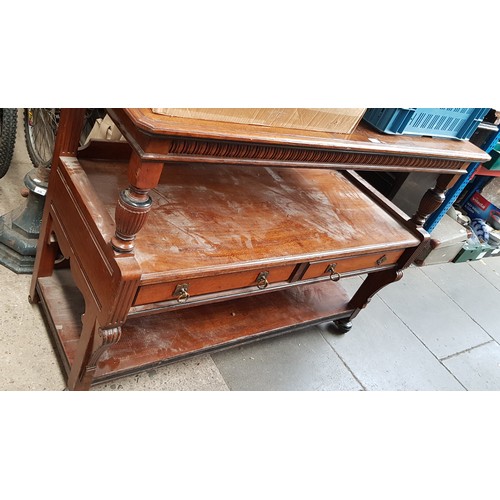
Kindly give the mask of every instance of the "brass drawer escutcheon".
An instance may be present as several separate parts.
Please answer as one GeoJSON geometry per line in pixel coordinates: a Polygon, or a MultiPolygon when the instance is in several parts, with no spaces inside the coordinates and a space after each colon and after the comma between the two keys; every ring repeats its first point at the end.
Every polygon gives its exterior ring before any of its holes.
{"type": "Polygon", "coordinates": [[[177,285],[174,291],[173,295],[177,297],[177,301],[180,303],[185,303],[189,299],[190,295],[188,292],[189,286],[189,284],[180,284],[178,285],[177,285]]]}
{"type": "Polygon", "coordinates": [[[267,279],[269,273],[268,271],[264,271],[259,274],[256,281],[257,281],[257,287],[260,289],[265,289],[269,284],[269,283],[267,279]]]}
{"type": "Polygon", "coordinates": [[[341,277],[341,275],[337,272],[335,270],[337,264],[335,263],[331,264],[329,264],[325,271],[330,273],[330,279],[333,281],[339,281],[341,277]]]}

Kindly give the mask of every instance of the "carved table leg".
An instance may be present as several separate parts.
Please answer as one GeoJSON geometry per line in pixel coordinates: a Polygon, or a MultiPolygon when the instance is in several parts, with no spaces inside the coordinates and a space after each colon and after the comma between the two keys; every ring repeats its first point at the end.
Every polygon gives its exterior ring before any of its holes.
{"type": "Polygon", "coordinates": [[[336,333],[346,334],[352,327],[352,321],[359,313],[362,309],[366,307],[376,293],[389,284],[397,281],[401,279],[404,272],[400,269],[390,269],[369,274],[352,298],[349,303],[349,307],[355,309],[350,317],[333,321],[331,329],[336,333]]]}
{"type": "Polygon", "coordinates": [[[37,244],[34,269],[30,287],[29,300],[32,303],[38,303],[39,299],[36,287],[38,278],[52,275],[57,254],[57,244],[53,241],[52,232],[52,221],[49,213],[44,219],[44,221],[37,244]]]}
{"type": "Polygon", "coordinates": [[[53,156],[57,161],[52,161],[42,223],[40,230],[30,290],[29,300],[33,303],[38,302],[38,298],[36,290],[37,278],[50,276],[52,273],[56,256],[56,246],[51,240],[51,227],[50,212],[52,196],[52,187],[54,183],[50,183],[50,179],[56,177],[58,168],[58,158],[61,156],[76,156],[81,132],[83,126],[85,115],[85,108],[76,108],[72,109],[66,108],[61,110],[53,156]]]}
{"type": "Polygon", "coordinates": [[[133,251],[136,235],[144,225],[152,205],[152,200],[148,193],[152,189],[157,186],[163,167],[163,163],[157,163],[143,162],[139,156],[134,152],[131,157],[129,165],[129,178],[130,186],[120,193],[116,208],[115,217],[116,228],[115,235],[111,241],[113,248],[118,252],[124,253],[133,251]]]}
{"type": "Polygon", "coordinates": [[[457,175],[445,174],[441,174],[437,179],[436,184],[433,188],[428,190],[424,195],[415,214],[413,216],[411,220],[418,226],[422,226],[430,215],[441,206],[445,199],[445,193],[454,184],[458,177],[457,175]]]}
{"type": "Polygon", "coordinates": [[[107,348],[119,341],[121,334],[121,327],[117,326],[106,328],[102,328],[98,325],[95,315],[91,312],[86,311],[82,318],[83,322],[82,331],[78,347],[68,380],[68,388],[71,390],[89,390],[92,382],[98,361],[107,348]]]}
{"type": "Polygon", "coordinates": [[[119,341],[121,336],[121,327],[113,327],[106,329],[98,328],[97,331],[98,335],[95,336],[94,341],[94,346],[87,365],[81,377],[81,380],[78,384],[77,388],[80,390],[87,390],[90,388],[99,359],[104,352],[111,346],[119,341]]]}

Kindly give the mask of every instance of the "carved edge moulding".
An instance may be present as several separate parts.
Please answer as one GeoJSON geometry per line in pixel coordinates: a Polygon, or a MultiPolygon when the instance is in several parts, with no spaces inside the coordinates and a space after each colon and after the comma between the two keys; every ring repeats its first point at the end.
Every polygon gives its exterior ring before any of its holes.
{"type": "Polygon", "coordinates": [[[121,110],[109,109],[108,112],[139,158],[146,162],[197,162],[253,166],[286,166],[298,168],[322,168],[397,171],[415,171],[455,174],[462,174],[471,160],[470,153],[462,158],[454,154],[443,158],[443,152],[408,146],[404,153],[391,151],[395,146],[365,142],[360,145],[358,141],[345,139],[319,145],[307,144],[277,145],[266,143],[262,138],[250,139],[237,138],[225,139],[203,139],[151,134],[134,127],[130,118],[121,110]]]}

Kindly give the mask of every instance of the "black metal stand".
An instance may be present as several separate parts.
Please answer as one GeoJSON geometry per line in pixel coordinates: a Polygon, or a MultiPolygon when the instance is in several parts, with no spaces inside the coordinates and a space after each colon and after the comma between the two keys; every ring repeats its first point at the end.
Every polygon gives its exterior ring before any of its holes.
{"type": "Polygon", "coordinates": [[[0,263],[17,274],[29,274],[33,272],[37,243],[42,219],[45,197],[47,191],[49,171],[45,168],[35,168],[26,174],[24,182],[29,191],[27,202],[24,208],[21,206],[0,217],[0,263]]]}

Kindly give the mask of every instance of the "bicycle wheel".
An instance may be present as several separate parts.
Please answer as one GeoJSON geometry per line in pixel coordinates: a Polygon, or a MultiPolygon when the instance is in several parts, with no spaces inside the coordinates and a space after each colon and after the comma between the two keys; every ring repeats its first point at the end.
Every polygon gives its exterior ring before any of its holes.
{"type": "Polygon", "coordinates": [[[28,154],[32,162],[35,167],[48,167],[51,163],[55,142],[55,138],[59,121],[60,110],[57,108],[24,108],[24,129],[28,154]]]}
{"type": "MultiPolygon", "coordinates": [[[[27,149],[31,160],[35,167],[46,167],[50,166],[53,154],[57,129],[59,124],[60,108],[24,108],[24,125],[27,149]]],[[[80,139],[80,145],[85,144],[86,139],[90,133],[94,124],[98,118],[102,118],[106,115],[105,110],[96,108],[90,108],[86,112],[80,139]]]]}
{"type": "Polygon", "coordinates": [[[0,178],[2,178],[8,171],[13,155],[16,137],[17,119],[17,108],[0,108],[0,178]]]}

